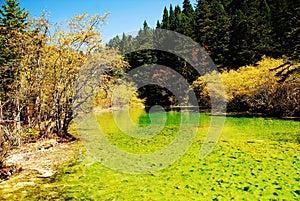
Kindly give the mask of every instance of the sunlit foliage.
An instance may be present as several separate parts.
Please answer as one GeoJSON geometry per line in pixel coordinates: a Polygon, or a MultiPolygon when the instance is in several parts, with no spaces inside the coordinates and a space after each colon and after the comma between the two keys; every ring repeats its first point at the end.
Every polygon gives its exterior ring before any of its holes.
{"type": "Polygon", "coordinates": [[[245,66],[237,70],[233,70],[225,71],[220,74],[214,72],[211,74],[207,74],[203,77],[199,77],[193,84],[194,89],[200,94],[201,102],[209,107],[211,98],[225,98],[228,104],[228,111],[237,111],[242,112],[248,111],[258,113],[263,113],[282,116],[287,115],[296,115],[299,110],[299,92],[300,84],[299,79],[296,79],[297,75],[291,75],[289,79],[284,82],[285,83],[280,82],[280,77],[276,76],[278,72],[275,68],[285,63],[284,59],[275,59],[264,57],[257,65],[245,66]],[[226,97],[222,97],[221,93],[222,87],[218,84],[214,84],[214,80],[216,80],[216,76],[221,76],[226,93],[226,97]],[[207,84],[203,81],[206,80],[207,84]]]}

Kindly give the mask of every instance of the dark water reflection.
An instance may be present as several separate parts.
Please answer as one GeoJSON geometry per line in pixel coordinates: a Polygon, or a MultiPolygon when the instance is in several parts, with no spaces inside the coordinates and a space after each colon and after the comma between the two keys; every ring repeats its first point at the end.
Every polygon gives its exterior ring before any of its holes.
{"type": "Polygon", "coordinates": [[[167,107],[155,106],[151,106],[153,107],[147,106],[149,107],[145,107],[145,109],[147,113],[160,112],[171,112],[169,111],[180,112],[182,111],[187,112],[199,112],[200,108],[201,107],[195,106],[185,106],[179,107],[181,106],[175,107],[167,107]]]}

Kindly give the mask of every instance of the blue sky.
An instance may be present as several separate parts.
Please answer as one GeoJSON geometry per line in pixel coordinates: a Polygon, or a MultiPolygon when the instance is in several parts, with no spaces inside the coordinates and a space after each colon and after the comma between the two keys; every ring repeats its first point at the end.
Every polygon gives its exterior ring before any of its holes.
{"type": "MultiPolygon", "coordinates": [[[[104,42],[116,35],[124,32],[126,33],[136,31],[141,28],[144,20],[147,20],[150,27],[155,27],[157,19],[161,20],[164,7],[172,4],[173,6],[178,5],[182,6],[183,0],[19,0],[21,6],[30,12],[31,15],[36,16],[40,16],[43,10],[46,10],[49,14],[47,19],[50,19],[50,23],[54,23],[64,21],[73,17],[76,15],[85,13],[94,14],[99,14],[103,15],[107,11],[111,12],[108,19],[108,24],[102,27],[102,35],[104,42]]],[[[196,0],[190,0],[193,5],[196,3],[196,0]]],[[[0,0],[2,4],[4,0],[0,0]]]]}

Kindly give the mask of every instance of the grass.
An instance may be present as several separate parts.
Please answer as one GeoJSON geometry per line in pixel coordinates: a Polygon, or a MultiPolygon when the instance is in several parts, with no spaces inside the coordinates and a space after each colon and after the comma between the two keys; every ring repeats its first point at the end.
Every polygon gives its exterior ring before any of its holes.
{"type": "MultiPolygon", "coordinates": [[[[300,122],[285,120],[257,118],[244,118],[227,117],[225,125],[219,142],[212,153],[202,160],[198,159],[199,152],[210,122],[210,116],[206,114],[200,114],[201,122],[194,142],[184,156],[179,159],[172,165],[160,171],[147,174],[131,174],[114,171],[93,160],[90,155],[86,154],[79,160],[61,167],[59,174],[52,178],[40,180],[38,185],[26,187],[18,190],[15,195],[15,200],[300,200],[300,146],[297,138],[300,134],[300,122]]],[[[166,126],[159,134],[150,139],[136,139],[126,135],[117,128],[110,113],[101,113],[97,117],[106,136],[112,143],[124,150],[135,153],[148,153],[161,149],[174,139],[181,117],[176,113],[168,114],[166,126]]],[[[143,126],[149,125],[151,117],[138,110],[132,118],[143,126]]],[[[153,117],[160,118],[158,113],[153,117]]]]}

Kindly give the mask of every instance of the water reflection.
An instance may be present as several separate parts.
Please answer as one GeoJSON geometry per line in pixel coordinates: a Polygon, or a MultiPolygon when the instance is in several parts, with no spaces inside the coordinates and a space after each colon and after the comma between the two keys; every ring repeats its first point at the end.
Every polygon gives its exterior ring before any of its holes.
{"type": "Polygon", "coordinates": [[[199,112],[199,107],[197,106],[183,106],[179,107],[181,106],[175,107],[166,107],[162,108],[164,107],[150,106],[152,107],[145,107],[145,111],[148,113],[155,112],[160,112],[164,111],[168,112],[172,111],[181,112],[181,111],[188,112],[199,112]]]}

